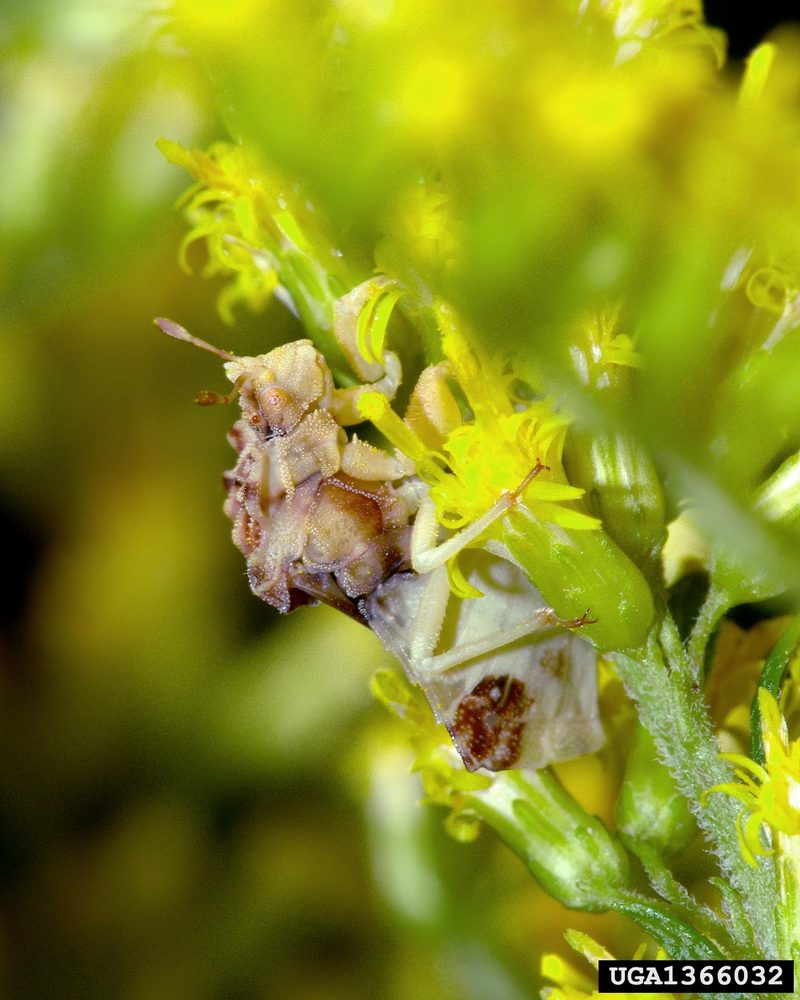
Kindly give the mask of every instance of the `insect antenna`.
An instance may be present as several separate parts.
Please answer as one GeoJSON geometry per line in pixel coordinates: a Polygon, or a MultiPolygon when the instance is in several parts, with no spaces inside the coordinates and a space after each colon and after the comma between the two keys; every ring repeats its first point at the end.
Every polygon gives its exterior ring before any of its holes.
{"type": "Polygon", "coordinates": [[[239,394],[239,389],[237,385],[228,394],[222,394],[213,390],[205,390],[200,392],[195,398],[195,402],[201,406],[206,406],[229,403],[235,400],[239,394]]]}
{"type": "MultiPolygon", "coordinates": [[[[191,334],[184,328],[175,322],[165,318],[156,318],[154,322],[161,332],[175,339],[186,342],[192,345],[215,355],[227,361],[237,360],[235,356],[191,334]]],[[[201,391],[194,400],[198,405],[205,406],[228,403],[236,399],[239,393],[238,379],[233,390],[227,394],[222,394],[212,390],[201,391]]]]}
{"type": "Polygon", "coordinates": [[[175,322],[165,318],[155,318],[154,323],[163,333],[175,339],[186,342],[215,355],[227,361],[237,360],[236,356],[216,347],[201,339],[191,334],[184,328],[175,322]]]}

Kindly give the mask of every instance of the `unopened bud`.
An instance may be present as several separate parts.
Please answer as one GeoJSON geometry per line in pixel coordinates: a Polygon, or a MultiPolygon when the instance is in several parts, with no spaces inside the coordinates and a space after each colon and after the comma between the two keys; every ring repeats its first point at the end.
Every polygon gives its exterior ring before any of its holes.
{"type": "Polygon", "coordinates": [[[659,558],[666,536],[664,495],[660,479],[650,456],[630,435],[620,432],[609,433],[603,432],[573,431],[564,454],[566,472],[570,482],[586,491],[584,502],[590,513],[601,520],[606,531],[629,558],[650,577],[659,571],[659,558]]]}
{"type": "Polygon", "coordinates": [[[569,908],[598,912],[609,909],[617,896],[631,889],[631,874],[627,853],[599,819],[586,813],[548,770],[524,773],[511,771],[496,775],[489,788],[469,794],[470,805],[516,852],[548,893],[569,908]]]}
{"type": "Polygon", "coordinates": [[[678,854],[686,846],[696,829],[696,825],[685,799],[678,790],[667,768],[658,760],[653,742],[648,732],[639,726],[627,763],[624,780],[615,809],[615,820],[620,831],[630,837],[646,843],[660,854],[667,856],[678,854]]]}

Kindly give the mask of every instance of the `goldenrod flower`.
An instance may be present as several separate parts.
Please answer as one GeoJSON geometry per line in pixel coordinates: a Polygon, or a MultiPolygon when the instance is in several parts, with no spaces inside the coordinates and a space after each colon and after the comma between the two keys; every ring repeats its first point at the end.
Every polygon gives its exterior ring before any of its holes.
{"type": "MultiPolygon", "coordinates": [[[[707,700],[722,749],[731,753],[741,752],[750,742],[750,708],[766,658],[787,628],[789,618],[779,617],[762,621],[745,630],[729,620],[723,620],[718,631],[714,647],[714,654],[706,687],[707,700]]],[[[782,710],[788,719],[794,714],[794,707],[787,706],[786,697],[781,697],[782,710]]],[[[785,685],[790,691],[794,685],[785,685]]]]}
{"type": "MultiPolygon", "coordinates": [[[[545,954],[542,958],[541,967],[542,975],[554,985],[545,987],[541,992],[542,1000],[600,1000],[608,996],[645,1000],[658,997],[668,1000],[675,995],[662,993],[656,994],[643,992],[629,993],[601,994],[592,988],[593,984],[589,978],[556,954],[545,954]]],[[[569,929],[564,936],[568,944],[585,958],[588,963],[597,970],[599,960],[613,960],[614,956],[588,935],[569,929]]],[[[637,959],[644,957],[645,949],[642,945],[633,957],[637,959]]],[[[660,948],[655,957],[660,960],[666,958],[666,953],[660,948]]]]}
{"type": "MultiPolygon", "coordinates": [[[[223,275],[231,279],[220,294],[218,303],[219,312],[226,323],[233,323],[233,306],[242,301],[255,311],[262,309],[276,289],[278,278],[273,262],[268,261],[264,248],[282,234],[278,222],[280,193],[272,190],[263,173],[241,147],[217,142],[208,152],[184,148],[173,142],[161,139],[157,145],[168,160],[185,168],[196,178],[196,182],[182,197],[179,204],[184,210],[191,227],[182,241],[179,259],[184,270],[189,271],[187,251],[194,242],[204,241],[207,253],[207,262],[204,269],[204,276],[223,275]],[[261,251],[261,259],[253,252],[257,246],[261,251]]],[[[291,221],[291,232],[296,239],[296,226],[291,221]]]]}
{"type": "Polygon", "coordinates": [[[459,328],[452,310],[441,304],[436,310],[442,337],[442,349],[454,378],[464,395],[470,414],[442,438],[440,450],[434,451],[424,443],[409,420],[403,421],[388,408],[385,398],[370,394],[362,398],[361,411],[396,447],[416,463],[420,477],[428,483],[440,523],[451,529],[459,528],[485,514],[505,491],[514,491],[538,463],[547,468],[524,488],[524,502],[537,518],[575,530],[599,529],[600,522],[571,505],[585,493],[568,483],[562,465],[562,454],[568,421],[547,399],[527,403],[516,402],[509,391],[508,378],[473,346],[459,328]]]}
{"type": "MultiPolygon", "coordinates": [[[[451,402],[435,420],[410,408],[405,421],[393,412],[384,396],[368,392],[359,398],[360,415],[374,423],[387,440],[415,463],[417,475],[427,483],[439,523],[454,531],[484,516],[506,492],[523,499],[515,518],[513,510],[486,529],[485,540],[498,541],[525,572],[560,618],[578,619],[590,608],[593,620],[586,623],[581,635],[602,650],[635,647],[643,642],[654,616],[651,590],[640,571],[602,528],[601,520],[586,513],[578,503],[585,491],[569,482],[561,461],[569,419],[547,398],[519,399],[503,366],[494,364],[463,332],[452,310],[441,303],[434,307],[446,361],[423,373],[423,379],[438,369],[441,389],[448,375],[457,383],[464,405],[460,409],[447,389],[451,402]]],[[[451,562],[451,588],[458,597],[476,597],[481,595],[467,585],[451,562]]]]}
{"type": "Polygon", "coordinates": [[[800,740],[789,741],[785,720],[774,697],[762,687],[758,693],[766,765],[761,766],[742,754],[728,754],[722,755],[734,764],[738,781],[715,786],[706,793],[719,792],[730,795],[741,801],[744,807],[739,817],[739,837],[742,853],[749,864],[756,866],[756,855],[766,856],[776,852],[776,847],[771,846],[773,833],[793,839],[800,836],[800,740]],[[770,846],[761,838],[765,827],[770,846]]]}

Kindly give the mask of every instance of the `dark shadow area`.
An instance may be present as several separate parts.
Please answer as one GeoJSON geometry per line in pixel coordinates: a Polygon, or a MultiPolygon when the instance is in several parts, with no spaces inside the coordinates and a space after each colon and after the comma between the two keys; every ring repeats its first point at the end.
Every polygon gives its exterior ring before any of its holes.
{"type": "Polygon", "coordinates": [[[762,3],[755,5],[740,6],[725,0],[709,0],[704,5],[707,22],[723,29],[727,33],[729,40],[728,54],[731,59],[743,59],[774,28],[787,21],[799,19],[797,7],[780,3],[762,3]]]}

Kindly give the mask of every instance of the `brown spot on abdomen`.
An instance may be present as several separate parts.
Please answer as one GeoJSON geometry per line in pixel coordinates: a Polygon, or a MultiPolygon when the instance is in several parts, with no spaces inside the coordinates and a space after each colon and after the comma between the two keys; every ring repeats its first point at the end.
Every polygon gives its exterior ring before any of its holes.
{"type": "Polygon", "coordinates": [[[499,677],[487,676],[459,702],[452,722],[448,726],[452,739],[468,770],[473,771],[481,767],[496,771],[512,768],[521,755],[523,733],[533,699],[527,697],[524,682],[507,675],[499,677]]]}

